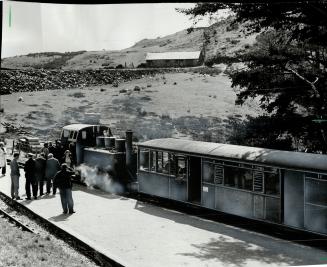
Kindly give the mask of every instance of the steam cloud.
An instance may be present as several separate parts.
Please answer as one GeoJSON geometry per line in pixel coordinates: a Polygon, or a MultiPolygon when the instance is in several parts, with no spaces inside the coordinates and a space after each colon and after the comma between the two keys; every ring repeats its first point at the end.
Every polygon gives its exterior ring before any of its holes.
{"type": "Polygon", "coordinates": [[[84,164],[83,164],[76,168],[80,171],[82,181],[89,187],[93,188],[96,187],[106,192],[114,194],[118,194],[123,193],[123,186],[117,182],[113,180],[113,178],[106,172],[101,171],[99,168],[95,167],[91,167],[84,164]]]}

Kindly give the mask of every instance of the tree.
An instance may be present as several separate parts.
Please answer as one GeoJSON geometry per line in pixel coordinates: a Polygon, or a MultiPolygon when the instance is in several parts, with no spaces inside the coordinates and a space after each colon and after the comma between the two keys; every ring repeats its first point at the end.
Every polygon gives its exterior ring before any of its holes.
{"type": "Polygon", "coordinates": [[[242,105],[249,98],[260,98],[260,106],[268,114],[258,118],[250,118],[242,140],[247,144],[252,143],[256,133],[256,138],[262,146],[277,146],[278,140],[292,140],[293,148],[300,148],[297,144],[301,143],[303,147],[316,151],[321,150],[326,153],[327,149],[326,124],[323,119],[327,119],[327,50],[327,2],[291,2],[275,4],[267,1],[255,4],[243,3],[204,3],[196,4],[194,8],[179,11],[194,18],[215,13],[222,9],[228,8],[235,13],[235,22],[244,24],[248,33],[261,32],[257,39],[257,43],[247,52],[239,57],[246,64],[246,68],[237,70],[229,74],[233,87],[239,88],[236,104],[242,105]],[[258,131],[263,120],[266,126],[258,131]]]}

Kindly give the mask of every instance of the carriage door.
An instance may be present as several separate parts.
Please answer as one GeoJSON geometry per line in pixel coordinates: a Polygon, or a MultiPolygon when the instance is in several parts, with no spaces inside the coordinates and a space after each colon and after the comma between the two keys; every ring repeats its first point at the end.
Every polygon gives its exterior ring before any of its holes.
{"type": "Polygon", "coordinates": [[[191,157],[188,157],[188,171],[188,201],[191,202],[198,204],[201,204],[201,158],[197,157],[191,157]]]}
{"type": "Polygon", "coordinates": [[[295,227],[300,228],[304,228],[304,177],[303,173],[294,171],[289,171],[285,170],[284,173],[284,224],[295,227]]]}

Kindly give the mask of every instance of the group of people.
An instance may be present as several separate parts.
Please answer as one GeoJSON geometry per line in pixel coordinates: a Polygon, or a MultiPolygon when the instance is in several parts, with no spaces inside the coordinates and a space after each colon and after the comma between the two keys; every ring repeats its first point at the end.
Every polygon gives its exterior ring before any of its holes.
{"type": "MultiPolygon", "coordinates": [[[[74,203],[72,197],[72,186],[71,177],[73,174],[74,160],[72,154],[69,150],[66,150],[63,156],[56,154],[59,159],[57,159],[51,151],[52,145],[45,144],[40,153],[34,160],[34,154],[28,153],[28,159],[25,163],[24,169],[26,181],[25,186],[26,196],[26,200],[32,200],[32,195],[34,199],[38,199],[38,190],[39,192],[39,196],[44,196],[44,184],[46,184],[46,193],[47,195],[51,194],[51,188],[54,196],[59,188],[61,201],[63,209],[63,213],[74,213],[74,203]]],[[[10,164],[11,170],[11,193],[12,199],[20,200],[19,193],[19,180],[20,174],[18,162],[19,153],[14,153],[14,157],[10,164]]]]}

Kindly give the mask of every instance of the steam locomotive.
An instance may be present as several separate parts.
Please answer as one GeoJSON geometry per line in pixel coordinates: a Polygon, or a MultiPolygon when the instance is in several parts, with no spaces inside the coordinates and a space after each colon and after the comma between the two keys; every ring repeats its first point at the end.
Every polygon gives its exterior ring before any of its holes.
{"type": "Polygon", "coordinates": [[[96,167],[109,173],[123,184],[127,190],[133,190],[150,195],[216,210],[226,213],[294,228],[323,235],[327,235],[327,155],[284,151],[252,147],[168,138],[150,140],[136,144],[132,143],[133,134],[131,130],[126,132],[126,138],[115,138],[108,127],[97,125],[75,124],[63,127],[61,135],[61,142],[65,144],[72,142],[76,145],[77,164],[84,164],[96,167]],[[102,135],[105,130],[106,136],[102,135]]]}

